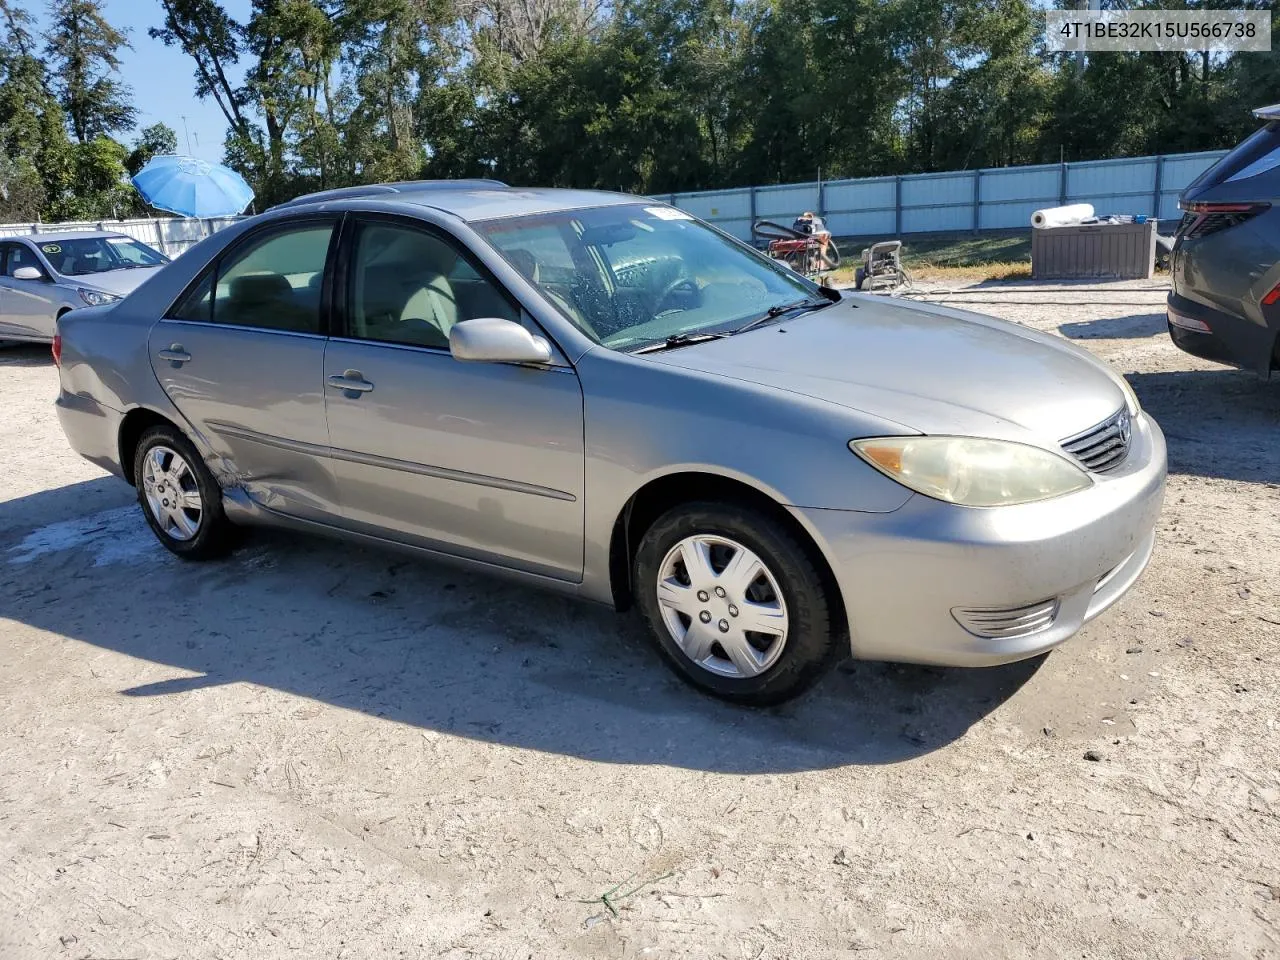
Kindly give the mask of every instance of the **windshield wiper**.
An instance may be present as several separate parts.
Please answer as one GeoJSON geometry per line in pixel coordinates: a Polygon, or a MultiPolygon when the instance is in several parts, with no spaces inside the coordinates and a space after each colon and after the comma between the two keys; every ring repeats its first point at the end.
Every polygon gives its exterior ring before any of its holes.
{"type": "Polygon", "coordinates": [[[820,309],[834,302],[825,298],[808,298],[794,302],[772,306],[764,313],[736,329],[732,333],[741,333],[795,311],[820,309]]]}
{"type": "Polygon", "coordinates": [[[731,334],[723,332],[715,333],[683,333],[670,336],[661,341],[630,351],[634,354],[640,354],[667,350],[723,338],[731,334]]]}

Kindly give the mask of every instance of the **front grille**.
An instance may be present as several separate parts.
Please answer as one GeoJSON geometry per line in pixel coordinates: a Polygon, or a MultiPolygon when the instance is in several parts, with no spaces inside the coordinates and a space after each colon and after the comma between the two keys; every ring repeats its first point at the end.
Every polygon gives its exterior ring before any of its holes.
{"type": "Polygon", "coordinates": [[[1120,464],[1127,455],[1131,438],[1131,421],[1127,408],[1122,410],[1094,427],[1061,441],[1062,449],[1090,471],[1104,472],[1120,464]]]}
{"type": "Polygon", "coordinates": [[[1013,639],[1027,636],[1051,626],[1058,612],[1058,599],[1053,598],[1028,605],[1014,608],[954,608],[951,614],[964,629],[977,636],[992,639],[1013,639]]]}

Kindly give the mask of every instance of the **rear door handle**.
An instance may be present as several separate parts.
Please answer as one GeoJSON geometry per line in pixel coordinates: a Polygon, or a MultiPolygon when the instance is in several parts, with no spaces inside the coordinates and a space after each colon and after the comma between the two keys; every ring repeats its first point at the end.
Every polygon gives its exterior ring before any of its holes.
{"type": "Polygon", "coordinates": [[[342,390],[349,396],[353,394],[362,394],[374,390],[374,384],[364,379],[362,374],[356,370],[346,370],[343,375],[332,375],[327,378],[327,383],[329,387],[342,390]]]}
{"type": "Polygon", "coordinates": [[[183,346],[179,343],[174,343],[169,348],[160,350],[157,354],[158,358],[168,361],[176,368],[192,359],[191,355],[184,350],[183,346]]]}

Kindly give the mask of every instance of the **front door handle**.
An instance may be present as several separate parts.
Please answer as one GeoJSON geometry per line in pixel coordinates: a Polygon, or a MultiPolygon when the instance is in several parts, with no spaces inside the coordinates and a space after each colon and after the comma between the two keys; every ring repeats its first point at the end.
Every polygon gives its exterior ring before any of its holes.
{"type": "Polygon", "coordinates": [[[342,390],[346,396],[353,397],[374,390],[374,384],[364,379],[360,371],[350,369],[345,371],[343,375],[332,375],[327,378],[327,383],[329,387],[342,390]]]}
{"type": "Polygon", "coordinates": [[[169,361],[175,369],[192,359],[191,355],[184,350],[183,346],[179,343],[173,343],[169,348],[158,351],[157,356],[163,360],[169,361]]]}

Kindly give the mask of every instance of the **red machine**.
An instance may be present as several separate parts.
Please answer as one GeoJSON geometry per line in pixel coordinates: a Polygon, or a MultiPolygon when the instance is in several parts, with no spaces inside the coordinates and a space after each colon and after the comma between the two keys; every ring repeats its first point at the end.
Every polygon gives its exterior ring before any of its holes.
{"type": "Polygon", "coordinates": [[[806,212],[789,227],[769,220],[757,221],[752,227],[753,238],[768,241],[767,250],[772,258],[784,263],[796,272],[809,277],[816,277],[825,272],[836,268],[840,262],[839,250],[821,218],[806,212]]]}

